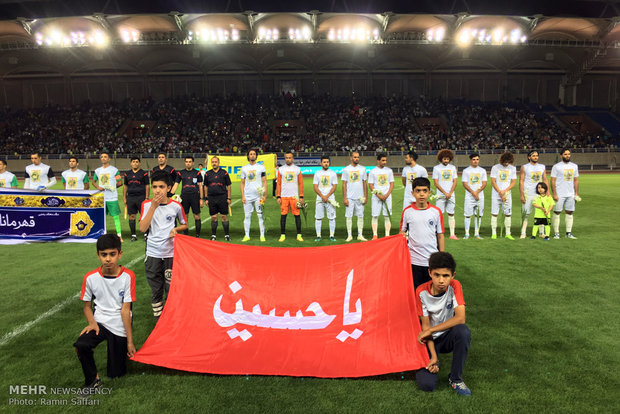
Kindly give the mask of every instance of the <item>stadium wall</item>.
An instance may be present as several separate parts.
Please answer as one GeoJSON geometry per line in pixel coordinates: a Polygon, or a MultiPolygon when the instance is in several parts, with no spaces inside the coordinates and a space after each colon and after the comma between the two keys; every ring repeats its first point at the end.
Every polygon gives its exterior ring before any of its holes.
{"type": "Polygon", "coordinates": [[[561,88],[564,73],[540,73],[454,72],[377,73],[365,72],[302,74],[298,73],[190,75],[177,74],[165,75],[116,75],[94,76],[49,75],[36,77],[29,75],[0,78],[0,105],[17,109],[41,107],[48,104],[75,105],[88,100],[92,102],[117,102],[130,98],[139,99],[151,97],[157,100],[192,94],[201,97],[232,94],[243,95],[266,94],[278,94],[293,87],[298,95],[327,94],[338,96],[408,96],[417,97],[421,95],[446,99],[460,99],[485,102],[522,100],[541,105],[561,103],[568,106],[581,106],[616,111],[620,108],[620,85],[617,75],[593,75],[584,77],[581,83],[571,88],[561,88]]]}

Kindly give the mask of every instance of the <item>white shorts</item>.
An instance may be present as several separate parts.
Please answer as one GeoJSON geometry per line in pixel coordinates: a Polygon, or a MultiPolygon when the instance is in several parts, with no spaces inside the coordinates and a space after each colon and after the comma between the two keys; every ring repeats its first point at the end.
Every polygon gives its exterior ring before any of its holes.
{"type": "Polygon", "coordinates": [[[371,201],[372,217],[377,217],[380,215],[386,216],[391,216],[392,212],[392,199],[391,195],[383,202],[375,195],[373,195],[371,201]]]}
{"type": "Polygon", "coordinates": [[[484,213],[484,198],[483,193],[479,193],[479,200],[476,201],[473,196],[467,194],[465,198],[464,209],[464,217],[470,217],[476,215],[482,217],[484,213]]]}
{"type": "Polygon", "coordinates": [[[575,201],[574,196],[569,196],[567,197],[560,197],[554,207],[554,212],[559,213],[561,213],[563,209],[566,211],[570,212],[574,212],[575,210],[575,201]]]}
{"type": "Polygon", "coordinates": [[[319,220],[324,218],[326,214],[326,217],[331,220],[336,218],[336,210],[334,206],[328,202],[317,201],[315,211],[315,219],[319,220]]]}
{"type": "Polygon", "coordinates": [[[522,205],[522,212],[525,216],[529,216],[532,210],[532,205],[533,201],[538,197],[535,195],[529,196],[531,195],[525,195],[526,202],[522,205]]]}
{"type": "Polygon", "coordinates": [[[405,195],[403,203],[403,210],[410,206],[411,204],[415,203],[415,198],[411,195],[405,194],[405,195]]]}
{"type": "Polygon", "coordinates": [[[439,192],[440,194],[436,200],[435,206],[436,205],[442,212],[442,213],[446,212],[450,215],[453,215],[455,210],[455,196],[453,193],[449,200],[447,200],[443,194],[439,192]]]}
{"type": "Polygon", "coordinates": [[[500,207],[503,204],[503,211],[505,216],[511,216],[512,212],[512,199],[511,194],[508,194],[505,202],[502,202],[500,196],[492,196],[491,210],[491,214],[495,216],[499,215],[500,207]]]}
{"type": "Polygon", "coordinates": [[[246,199],[246,203],[244,203],[244,211],[246,216],[251,215],[251,214],[255,209],[258,215],[262,214],[263,210],[263,206],[259,203],[260,199],[250,200],[246,199]]]}
{"type": "Polygon", "coordinates": [[[365,207],[359,199],[356,200],[352,199],[348,199],[349,205],[345,207],[345,217],[348,218],[352,218],[353,216],[354,215],[358,217],[363,217],[364,215],[364,207],[365,207]]]}

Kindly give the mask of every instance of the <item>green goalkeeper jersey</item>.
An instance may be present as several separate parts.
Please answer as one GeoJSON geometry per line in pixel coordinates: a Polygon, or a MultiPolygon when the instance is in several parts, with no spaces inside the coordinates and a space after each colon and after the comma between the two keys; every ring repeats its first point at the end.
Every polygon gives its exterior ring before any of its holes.
{"type": "Polygon", "coordinates": [[[552,197],[548,195],[544,196],[539,195],[534,201],[533,204],[542,207],[545,209],[549,209],[549,213],[546,215],[544,211],[538,208],[535,208],[534,217],[537,218],[551,218],[551,211],[550,207],[552,207],[556,204],[552,197]]]}

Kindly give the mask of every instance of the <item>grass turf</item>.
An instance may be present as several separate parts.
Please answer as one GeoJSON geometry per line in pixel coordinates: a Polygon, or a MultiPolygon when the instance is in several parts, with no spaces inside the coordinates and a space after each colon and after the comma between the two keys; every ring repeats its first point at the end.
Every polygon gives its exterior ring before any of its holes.
{"type": "MultiPolygon", "coordinates": [[[[112,393],[91,398],[98,411],[138,412],[184,410],[260,412],[268,411],[307,412],[394,412],[398,411],[481,412],[620,412],[618,398],[620,354],[617,348],[619,327],[616,293],[620,287],[616,266],[620,242],[615,219],[620,198],[620,175],[582,175],[580,179],[583,201],[576,206],[574,233],[579,240],[490,240],[490,199],[488,195],[481,233],[485,240],[446,240],[446,247],[457,259],[457,277],[463,284],[472,343],[463,378],[473,391],[473,399],[460,398],[447,385],[451,356],[442,355],[438,390],[430,394],[417,390],[412,373],[398,373],[362,379],[326,379],[254,376],[223,376],[186,373],[130,362],[128,376],[103,382],[112,393]]],[[[82,410],[69,395],[10,395],[10,385],[45,385],[49,387],[77,387],[84,381],[72,344],[85,324],[79,299],[73,297],[80,288],[83,275],[98,265],[93,245],[49,243],[0,247],[0,290],[5,294],[0,309],[0,411],[28,411],[28,407],[8,403],[10,398],[33,400],[37,410],[45,410],[40,398],[67,401],[63,411],[82,410]],[[40,321],[21,334],[8,339],[7,334],[42,316],[40,321]],[[69,304],[47,318],[44,313],[67,300],[69,304]]],[[[134,307],[134,337],[138,349],[154,326],[142,261],[145,244],[124,242],[122,262],[136,272],[138,300],[134,307]]],[[[294,222],[289,216],[286,242],[279,243],[279,207],[271,197],[266,204],[267,246],[291,246],[329,245],[326,219],[323,225],[323,242],[314,243],[313,193],[310,179],[306,179],[306,193],[309,202],[308,221],[304,226],[305,243],[296,242],[294,222]]],[[[240,202],[234,203],[231,224],[232,241],[239,244],[243,234],[243,210],[240,202]]],[[[398,181],[394,195],[393,234],[397,231],[403,191],[398,181]]],[[[513,234],[520,234],[520,208],[516,189],[513,193],[513,234]]],[[[457,234],[461,238],[463,193],[460,184],[457,193],[457,234]]],[[[337,243],[343,243],[346,236],[343,207],[337,217],[337,243]]],[[[105,374],[105,345],[95,350],[100,373],[105,374]]],[[[210,236],[210,222],[204,209],[202,238],[210,236]]],[[[254,216],[250,244],[259,245],[257,224],[254,216]]],[[[365,237],[370,237],[370,208],[366,208],[365,237]]],[[[233,184],[233,200],[239,199],[238,184],[233,184]]],[[[127,222],[123,221],[124,240],[129,240],[127,222]]],[[[336,197],[342,203],[340,185],[336,197]]],[[[383,223],[380,219],[379,234],[383,234],[383,223]]],[[[108,217],[108,230],[114,227],[108,217]]],[[[222,227],[217,234],[222,240],[222,227]]]]}

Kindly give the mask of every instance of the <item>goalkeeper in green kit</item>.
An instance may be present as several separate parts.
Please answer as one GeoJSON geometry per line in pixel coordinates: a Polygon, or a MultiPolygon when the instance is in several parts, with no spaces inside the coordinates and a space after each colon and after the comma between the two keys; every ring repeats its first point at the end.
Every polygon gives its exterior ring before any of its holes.
{"type": "Polygon", "coordinates": [[[551,211],[555,203],[553,199],[548,192],[548,186],[543,182],[539,182],[536,187],[537,198],[533,202],[532,206],[534,207],[534,226],[533,226],[531,239],[536,239],[536,235],[539,230],[544,240],[549,240],[550,232],[551,211]]]}

